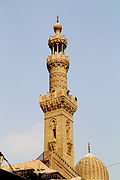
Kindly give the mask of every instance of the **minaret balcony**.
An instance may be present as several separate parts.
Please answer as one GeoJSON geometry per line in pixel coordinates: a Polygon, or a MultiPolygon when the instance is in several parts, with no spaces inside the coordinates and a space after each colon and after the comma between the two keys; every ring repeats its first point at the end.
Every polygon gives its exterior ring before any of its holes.
{"type": "Polygon", "coordinates": [[[71,95],[67,94],[67,92],[66,91],[61,89],[61,90],[56,91],[52,93],[49,93],[45,95],[40,96],[40,105],[43,111],[44,112],[48,112],[53,110],[62,108],[69,112],[69,113],[73,115],[74,113],[77,109],[77,101],[76,97],[74,97],[71,95]]]}
{"type": "Polygon", "coordinates": [[[65,48],[67,47],[67,42],[68,44],[67,39],[65,36],[58,35],[54,35],[56,36],[50,36],[50,39],[48,40],[48,44],[50,48],[51,48],[53,44],[58,43],[64,44],[65,48]]]}

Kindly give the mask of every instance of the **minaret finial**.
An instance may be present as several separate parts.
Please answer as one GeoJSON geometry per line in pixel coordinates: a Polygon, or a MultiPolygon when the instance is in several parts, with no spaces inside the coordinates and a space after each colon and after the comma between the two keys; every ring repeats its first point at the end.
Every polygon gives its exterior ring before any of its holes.
{"type": "Polygon", "coordinates": [[[88,143],[88,153],[90,153],[90,143],[88,143]]]}
{"type": "Polygon", "coordinates": [[[59,22],[59,16],[57,16],[57,23],[53,26],[54,30],[54,32],[58,35],[59,35],[62,29],[62,26],[59,22]]]}
{"type": "Polygon", "coordinates": [[[57,16],[57,23],[59,23],[59,16],[57,16]]]}

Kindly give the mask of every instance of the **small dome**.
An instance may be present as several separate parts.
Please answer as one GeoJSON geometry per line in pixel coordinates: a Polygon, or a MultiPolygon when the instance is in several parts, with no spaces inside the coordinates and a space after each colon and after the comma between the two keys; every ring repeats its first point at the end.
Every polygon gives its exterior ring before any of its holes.
{"type": "Polygon", "coordinates": [[[75,169],[77,170],[81,177],[82,178],[88,180],[109,180],[109,176],[108,171],[106,167],[101,160],[94,156],[93,154],[89,153],[81,159],[76,165],[75,169]]]}
{"type": "Polygon", "coordinates": [[[52,27],[54,28],[54,32],[57,34],[59,34],[60,33],[62,29],[62,25],[58,23],[57,23],[52,27]]]}

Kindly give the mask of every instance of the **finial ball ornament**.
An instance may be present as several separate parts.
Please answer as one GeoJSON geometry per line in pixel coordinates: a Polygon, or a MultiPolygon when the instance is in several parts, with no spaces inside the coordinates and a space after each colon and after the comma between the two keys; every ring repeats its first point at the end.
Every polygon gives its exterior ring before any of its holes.
{"type": "Polygon", "coordinates": [[[60,34],[60,33],[62,30],[62,25],[58,23],[56,23],[53,27],[54,31],[56,34],[60,34]]]}

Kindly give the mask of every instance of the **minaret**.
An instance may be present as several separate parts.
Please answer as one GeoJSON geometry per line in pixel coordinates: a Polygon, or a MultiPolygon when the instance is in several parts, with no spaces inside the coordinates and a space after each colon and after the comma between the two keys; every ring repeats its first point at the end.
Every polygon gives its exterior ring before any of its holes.
{"type": "Polygon", "coordinates": [[[60,34],[62,30],[62,25],[60,24],[59,23],[57,18],[57,22],[53,27],[55,34],[54,36],[50,36],[50,37],[48,41],[49,48],[51,49],[51,54],[47,59],[47,68],[49,72],[49,91],[50,92],[45,95],[40,96],[40,106],[42,109],[44,113],[44,159],[49,161],[49,162],[48,166],[52,168],[52,162],[51,157],[54,151],[59,157],[60,157],[68,164],[72,167],[74,167],[74,148],[73,127],[73,115],[74,113],[77,109],[77,99],[68,93],[70,92],[67,87],[67,74],[69,67],[69,60],[68,56],[65,55],[65,50],[67,47],[67,41],[66,37],[60,34]]]}

